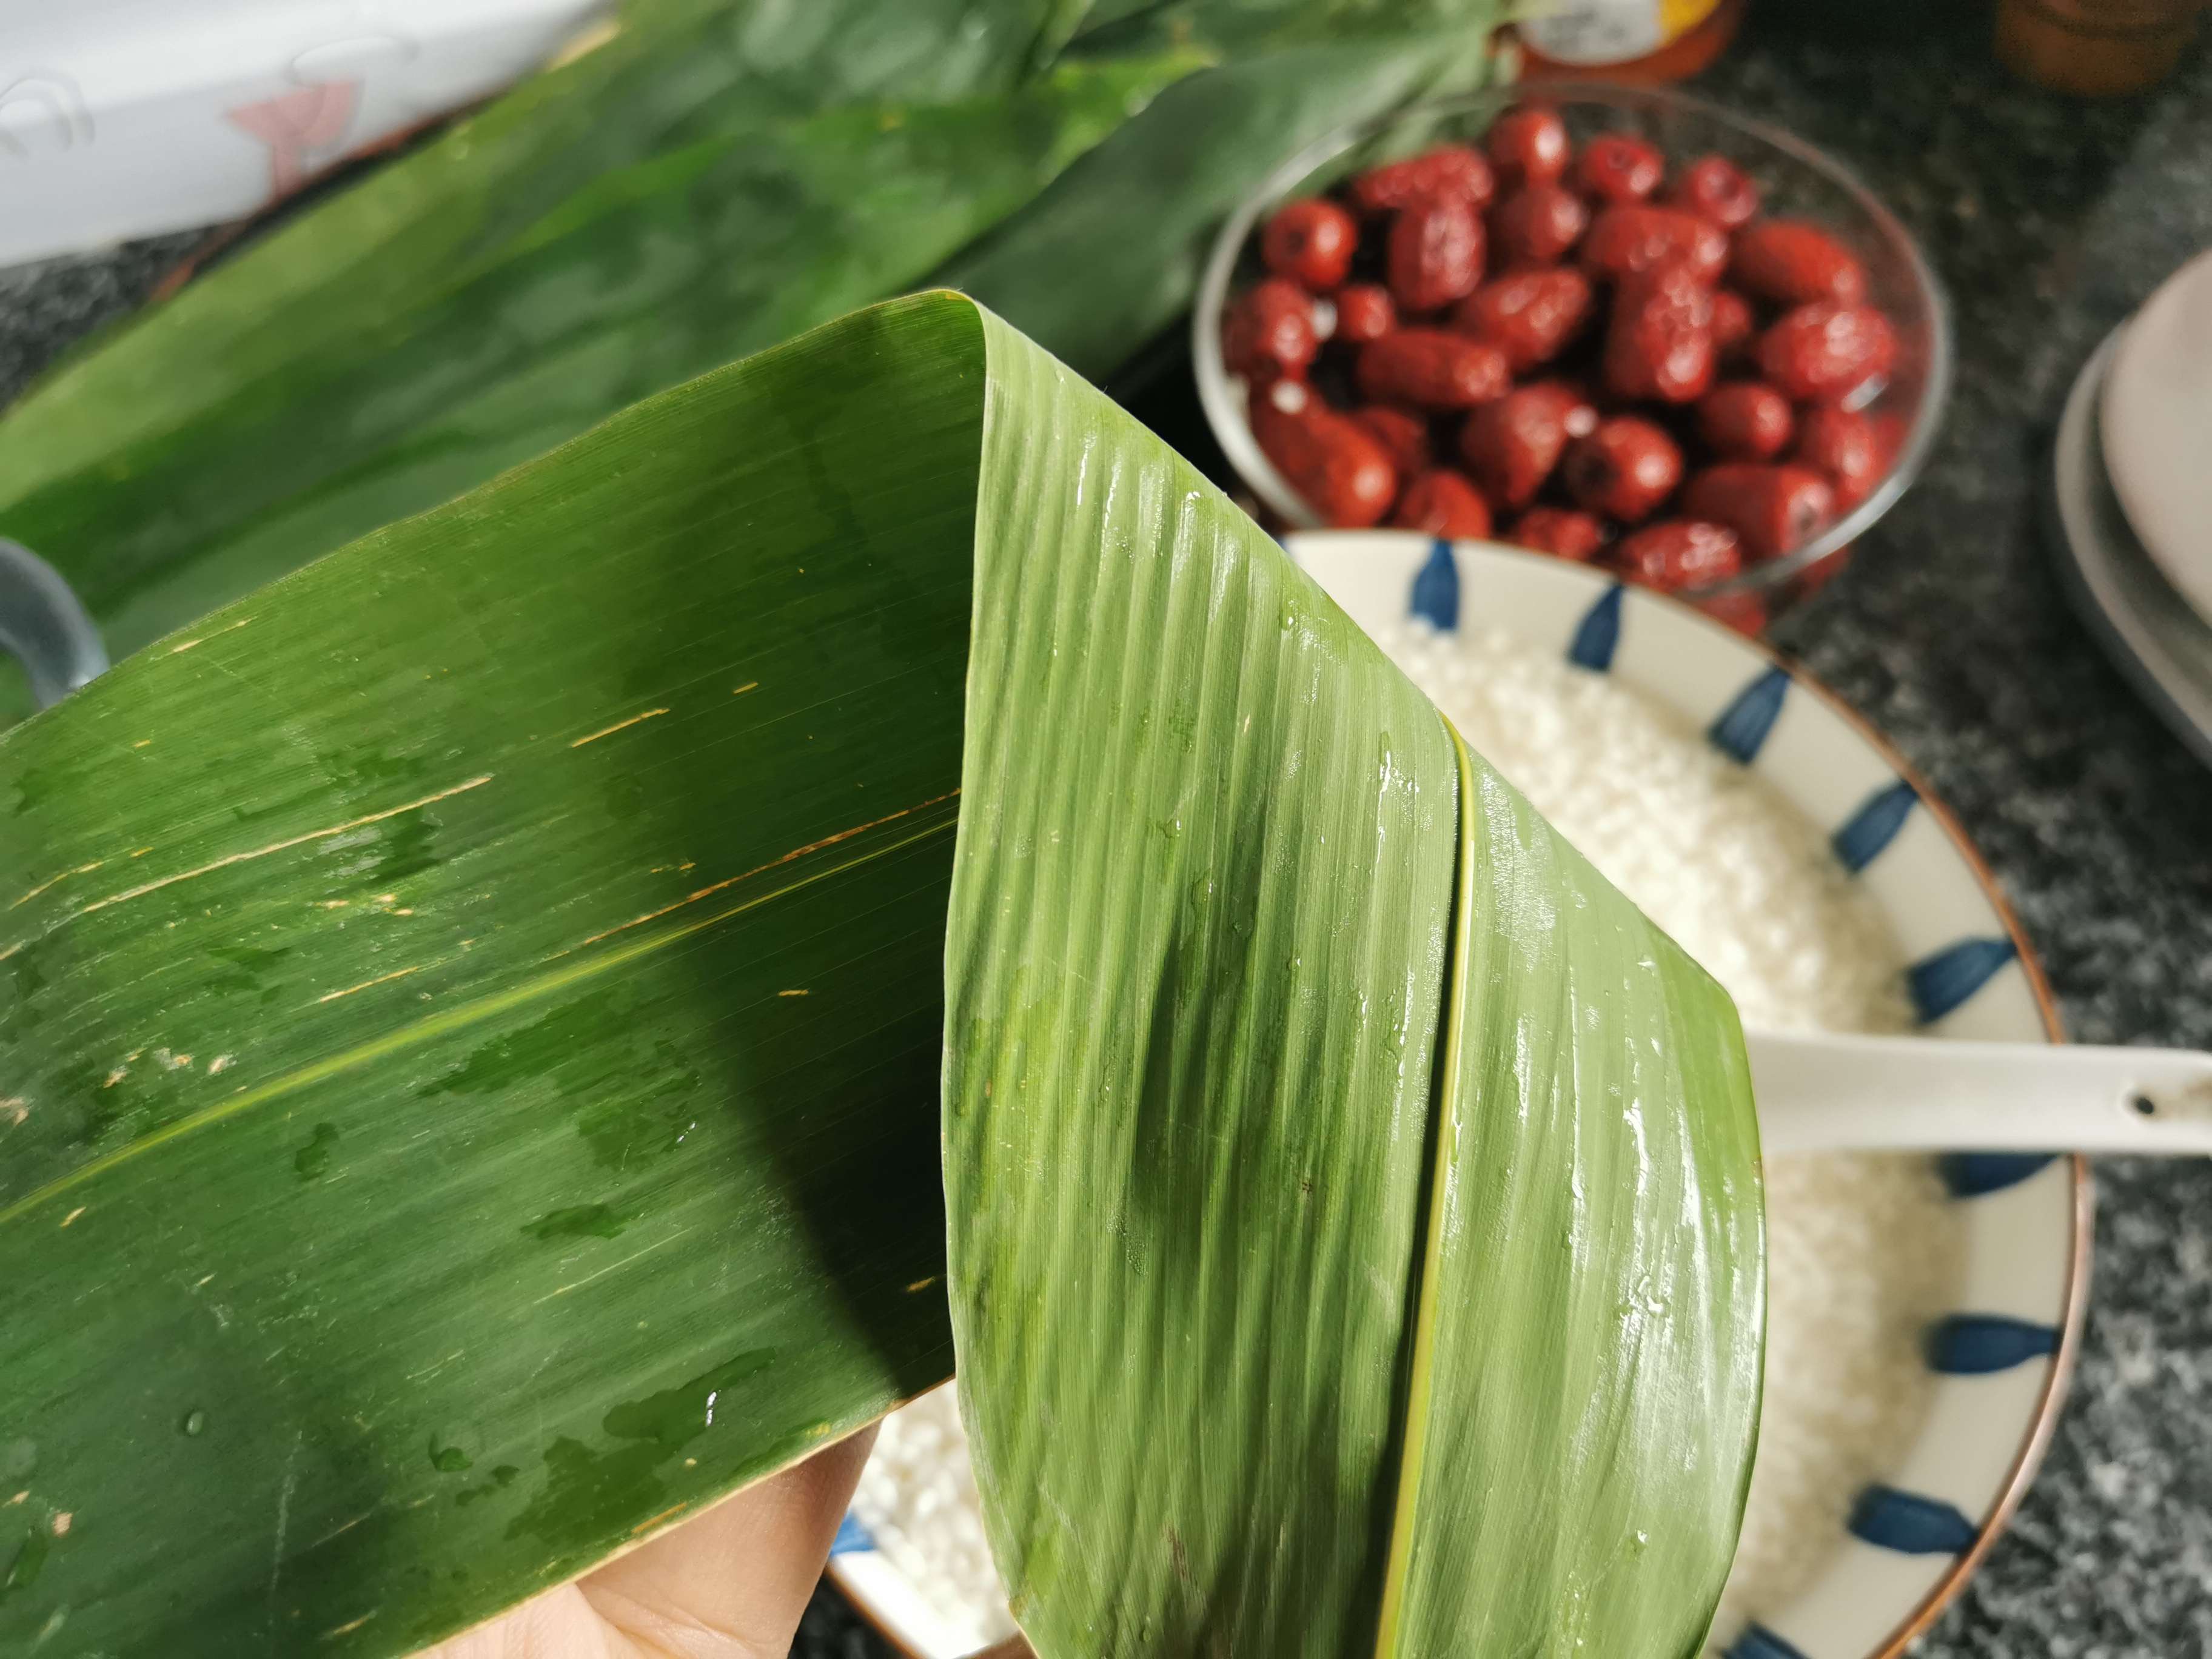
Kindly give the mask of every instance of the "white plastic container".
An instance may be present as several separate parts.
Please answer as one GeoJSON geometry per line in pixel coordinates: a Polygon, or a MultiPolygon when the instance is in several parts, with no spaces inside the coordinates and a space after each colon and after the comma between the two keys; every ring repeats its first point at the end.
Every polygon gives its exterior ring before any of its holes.
{"type": "Polygon", "coordinates": [[[355,151],[489,94],[546,60],[607,6],[607,0],[0,0],[0,265],[234,218],[252,211],[355,151]]]}

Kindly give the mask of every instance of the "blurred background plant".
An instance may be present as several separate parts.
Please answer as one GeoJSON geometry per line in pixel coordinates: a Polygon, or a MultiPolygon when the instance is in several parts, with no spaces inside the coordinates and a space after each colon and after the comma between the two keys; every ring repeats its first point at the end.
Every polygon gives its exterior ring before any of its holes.
{"type": "MultiPolygon", "coordinates": [[[[1186,309],[1211,228],[1279,155],[1342,124],[1490,77],[1496,0],[629,0],[593,46],[362,178],[223,245],[181,289],[58,364],[0,421],[0,526],[55,564],[85,600],[117,657],[369,530],[441,503],[647,395],[878,298],[941,283],[967,289],[1090,377],[1106,376],[1186,309]]],[[[10,684],[0,710],[20,717],[28,697],[10,684]]]]}

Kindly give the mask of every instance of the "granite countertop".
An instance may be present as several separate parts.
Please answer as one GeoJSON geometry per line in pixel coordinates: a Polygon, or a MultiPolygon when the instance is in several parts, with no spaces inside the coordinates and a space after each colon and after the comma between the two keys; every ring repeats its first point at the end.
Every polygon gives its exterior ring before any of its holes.
{"type": "MultiPolygon", "coordinates": [[[[2079,1040],[2212,1047],[2212,778],[2137,701],[2067,608],[2037,522],[2050,434],[2072,377],[2092,349],[2166,273],[2212,241],[2212,49],[2201,46],[2168,83],[2136,100],[2090,105],[2026,89],[1993,61],[1986,6],[1879,0],[1814,7],[1765,0],[1701,89],[1796,131],[1851,162],[1923,240],[1955,302],[1960,370],[1949,417],[1923,478],[1860,546],[1853,568],[1779,628],[1780,642],[1883,729],[1954,809],[2014,904],[2079,1040]]],[[[2102,1160],[2094,1291],[2077,1379],[2045,1465],[2008,1534],[1919,1650],[1933,1659],[2172,1659],[2212,1650],[2212,1164],[2102,1160]]],[[[132,306],[192,237],[0,274],[0,398],[84,330],[132,306]]],[[[826,1587],[817,1595],[793,1650],[811,1659],[881,1659],[890,1650],[826,1587]]],[[[1180,368],[1134,398],[1134,407],[1203,463],[1209,448],[1180,368]]]]}

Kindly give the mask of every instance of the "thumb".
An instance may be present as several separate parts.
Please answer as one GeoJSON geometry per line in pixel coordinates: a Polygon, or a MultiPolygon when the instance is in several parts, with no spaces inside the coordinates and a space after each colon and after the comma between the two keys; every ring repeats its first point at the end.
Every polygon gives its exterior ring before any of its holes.
{"type": "Polygon", "coordinates": [[[876,1435],[872,1425],[805,1461],[734,1494],[720,1504],[584,1577],[578,1588],[599,1616],[649,1654],[696,1659],[783,1659],[876,1435]]]}

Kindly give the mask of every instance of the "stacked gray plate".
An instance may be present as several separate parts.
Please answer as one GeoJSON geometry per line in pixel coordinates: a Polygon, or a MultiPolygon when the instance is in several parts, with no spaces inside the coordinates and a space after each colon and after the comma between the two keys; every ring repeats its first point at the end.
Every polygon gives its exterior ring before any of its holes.
{"type": "Polygon", "coordinates": [[[2051,507],[2059,563],[2081,613],[2115,661],[2171,727],[2208,763],[2212,763],[2212,627],[2167,579],[2130,526],[2106,468],[2100,410],[2104,386],[2122,334],[2116,330],[2088,360],[2069,397],[2057,435],[2051,507]]]}

